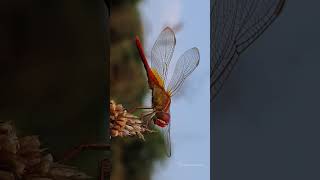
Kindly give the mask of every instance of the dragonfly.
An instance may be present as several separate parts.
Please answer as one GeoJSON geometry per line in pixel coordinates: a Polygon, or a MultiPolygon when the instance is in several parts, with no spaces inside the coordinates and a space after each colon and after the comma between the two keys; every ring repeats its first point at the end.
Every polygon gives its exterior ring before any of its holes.
{"type": "Polygon", "coordinates": [[[138,36],[136,36],[136,44],[138,51],[146,72],[148,81],[148,85],[152,92],[152,107],[142,107],[139,109],[149,109],[152,111],[143,116],[151,116],[150,120],[162,130],[165,137],[164,139],[165,141],[166,152],[169,158],[171,155],[170,124],[171,119],[170,110],[171,98],[177,93],[183,84],[185,80],[195,69],[198,65],[200,60],[200,56],[198,48],[194,47],[184,52],[180,57],[176,63],[172,75],[169,81],[168,75],[168,71],[171,66],[171,61],[175,47],[176,43],[175,32],[169,27],[165,27],[161,32],[151,50],[151,65],[149,65],[146,57],[140,40],[138,36]]]}
{"type": "Polygon", "coordinates": [[[211,93],[211,102],[213,102],[223,86],[239,59],[239,55],[245,51],[256,39],[260,37],[263,33],[279,16],[282,13],[286,0],[213,0],[211,4],[211,53],[210,85],[211,93]]]}

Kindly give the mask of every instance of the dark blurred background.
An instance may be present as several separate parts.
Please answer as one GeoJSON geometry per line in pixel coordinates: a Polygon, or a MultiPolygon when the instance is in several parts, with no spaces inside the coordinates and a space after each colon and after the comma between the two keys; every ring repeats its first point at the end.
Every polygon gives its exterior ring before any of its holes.
{"type": "MultiPolygon", "coordinates": [[[[56,159],[60,159],[63,153],[77,145],[85,143],[107,142],[107,120],[109,87],[107,88],[109,77],[108,69],[109,49],[108,38],[109,34],[107,10],[103,0],[72,0],[68,1],[58,0],[32,0],[5,0],[0,2],[0,19],[1,23],[0,32],[0,47],[1,51],[0,64],[0,120],[12,120],[19,131],[19,135],[39,135],[44,147],[48,148],[52,152],[56,159]]],[[[97,172],[98,161],[103,157],[104,153],[88,152],[80,155],[73,163],[92,176],[97,172]]]]}
{"type": "Polygon", "coordinates": [[[282,14],[271,26],[245,53],[240,56],[240,60],[217,98],[215,103],[211,105],[211,118],[213,135],[212,140],[212,155],[213,179],[220,180],[281,180],[320,179],[319,169],[320,153],[319,138],[320,116],[319,112],[320,92],[319,78],[320,74],[319,46],[320,36],[320,26],[317,20],[320,16],[319,7],[320,3],[316,1],[303,2],[296,0],[289,0],[286,5],[282,14]]]}

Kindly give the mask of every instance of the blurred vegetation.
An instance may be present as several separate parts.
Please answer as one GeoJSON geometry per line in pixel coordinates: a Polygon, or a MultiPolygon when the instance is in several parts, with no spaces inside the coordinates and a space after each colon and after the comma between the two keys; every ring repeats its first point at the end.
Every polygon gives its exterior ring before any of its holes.
{"type": "Polygon", "coordinates": [[[134,38],[135,40],[135,35],[139,35],[141,38],[142,30],[142,26],[139,18],[139,14],[137,9],[135,5],[128,3],[121,3],[118,5],[113,5],[112,9],[110,30],[111,34],[110,64],[110,84],[112,84],[110,92],[111,97],[117,102],[125,104],[127,108],[129,104],[132,107],[136,106],[141,105],[141,101],[147,89],[146,82],[145,73],[143,72],[142,65],[138,58],[134,38]]]}
{"type": "MultiPolygon", "coordinates": [[[[135,45],[135,36],[138,35],[142,40],[143,30],[139,12],[137,6],[140,0],[118,0],[113,2],[111,12],[111,22],[110,26],[111,36],[110,65],[110,98],[130,109],[142,105],[143,99],[148,90],[147,85],[147,81],[145,73],[135,45]]],[[[111,180],[147,180],[151,179],[153,171],[153,166],[156,161],[164,160],[166,156],[164,150],[163,137],[158,133],[154,133],[145,136],[146,141],[136,138],[116,138],[112,140],[112,158],[113,166],[111,180]]]]}

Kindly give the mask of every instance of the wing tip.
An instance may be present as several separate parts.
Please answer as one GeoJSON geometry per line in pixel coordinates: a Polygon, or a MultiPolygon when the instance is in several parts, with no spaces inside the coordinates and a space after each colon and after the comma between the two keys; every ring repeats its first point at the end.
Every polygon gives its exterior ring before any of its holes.
{"type": "Polygon", "coordinates": [[[171,152],[169,153],[168,151],[167,156],[169,159],[172,155],[171,152]]]}
{"type": "Polygon", "coordinates": [[[198,58],[196,66],[198,66],[198,65],[200,61],[200,53],[198,48],[196,47],[195,47],[191,48],[191,49],[196,51],[198,58]]]}
{"type": "Polygon", "coordinates": [[[171,33],[169,34],[172,34],[174,40],[174,44],[176,44],[176,40],[175,33],[172,28],[171,28],[168,26],[166,26],[162,31],[162,32],[166,32],[167,31],[171,33]]]}
{"type": "Polygon", "coordinates": [[[165,31],[170,30],[168,31],[175,32],[172,30],[173,29],[168,26],[167,26],[162,30],[165,31]]]}
{"type": "Polygon", "coordinates": [[[283,11],[284,7],[286,3],[286,0],[280,0],[280,1],[275,10],[274,14],[277,16],[279,16],[283,11]]]}
{"type": "Polygon", "coordinates": [[[199,54],[200,54],[199,49],[196,47],[192,47],[194,48],[190,48],[194,50],[199,54]]]}

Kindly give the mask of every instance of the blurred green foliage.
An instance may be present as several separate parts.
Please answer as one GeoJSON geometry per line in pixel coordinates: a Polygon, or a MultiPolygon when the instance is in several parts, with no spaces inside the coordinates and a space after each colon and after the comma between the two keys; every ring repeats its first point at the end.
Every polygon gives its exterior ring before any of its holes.
{"type": "MultiPolygon", "coordinates": [[[[110,26],[111,36],[110,67],[110,98],[130,109],[142,105],[142,101],[147,91],[147,81],[145,73],[135,45],[135,36],[138,35],[142,40],[143,31],[142,25],[137,7],[139,0],[120,0],[113,2],[111,12],[111,22],[110,26]]],[[[112,142],[112,158],[113,166],[111,180],[147,180],[151,179],[153,171],[153,166],[156,161],[162,160],[166,157],[164,149],[163,138],[160,133],[156,132],[145,136],[146,141],[139,139],[130,137],[128,138],[114,138],[112,142]]]]}
{"type": "Polygon", "coordinates": [[[140,105],[141,105],[141,100],[146,92],[146,84],[145,73],[143,72],[142,65],[138,58],[134,40],[136,35],[141,36],[142,32],[142,26],[140,20],[138,11],[136,7],[130,4],[123,3],[118,6],[112,7],[111,22],[110,28],[111,36],[110,63],[110,81],[111,87],[110,94],[111,99],[113,99],[117,102],[120,102],[128,106],[134,107],[140,105]]]}

